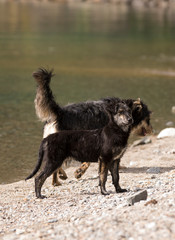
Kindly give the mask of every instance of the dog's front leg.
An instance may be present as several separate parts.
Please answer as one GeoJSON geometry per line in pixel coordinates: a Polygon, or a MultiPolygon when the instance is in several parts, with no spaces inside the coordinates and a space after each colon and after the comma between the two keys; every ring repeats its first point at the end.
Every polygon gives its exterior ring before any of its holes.
{"type": "Polygon", "coordinates": [[[108,195],[110,194],[106,191],[106,187],[105,187],[107,179],[108,169],[108,164],[103,161],[100,159],[99,166],[99,183],[101,191],[102,194],[104,195],[108,195]]]}
{"type": "Polygon", "coordinates": [[[112,180],[115,187],[117,193],[124,192],[128,191],[126,189],[122,189],[119,184],[119,169],[120,159],[116,159],[118,160],[114,160],[111,162],[110,169],[109,167],[112,176],[112,180]]]}

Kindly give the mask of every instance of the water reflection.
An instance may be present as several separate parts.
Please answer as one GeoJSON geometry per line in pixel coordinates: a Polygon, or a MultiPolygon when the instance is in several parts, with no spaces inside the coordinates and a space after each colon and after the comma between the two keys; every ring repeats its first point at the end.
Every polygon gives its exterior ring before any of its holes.
{"type": "Polygon", "coordinates": [[[0,81],[1,85],[0,92],[0,119],[1,173],[0,181],[4,183],[24,178],[32,168],[37,158],[37,151],[42,133],[42,124],[37,121],[34,110],[33,101],[35,94],[35,84],[31,76],[32,72],[41,66],[55,68],[56,75],[52,83],[52,87],[59,103],[77,102],[89,99],[97,99],[107,96],[116,96],[124,98],[134,98],[141,97],[153,111],[153,125],[157,132],[165,126],[166,121],[174,121],[174,117],[171,113],[171,108],[174,103],[174,90],[175,84],[174,80],[175,54],[174,42],[175,38],[175,16],[172,8],[163,9],[131,8],[125,5],[106,4],[65,2],[59,3],[55,2],[29,1],[24,2],[16,1],[0,1],[0,81]]]}

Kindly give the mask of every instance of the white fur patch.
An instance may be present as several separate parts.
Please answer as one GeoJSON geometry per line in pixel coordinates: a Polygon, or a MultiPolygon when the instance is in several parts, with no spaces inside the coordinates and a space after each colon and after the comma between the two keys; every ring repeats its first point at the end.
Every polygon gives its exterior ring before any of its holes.
{"type": "Polygon", "coordinates": [[[51,122],[53,123],[48,123],[44,126],[43,137],[44,138],[46,138],[48,135],[58,132],[57,128],[56,130],[56,126],[55,122],[51,122]]]}

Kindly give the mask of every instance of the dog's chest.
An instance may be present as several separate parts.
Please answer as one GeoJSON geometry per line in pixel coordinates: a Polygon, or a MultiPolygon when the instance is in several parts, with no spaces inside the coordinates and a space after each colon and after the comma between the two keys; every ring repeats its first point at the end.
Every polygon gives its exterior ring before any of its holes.
{"type": "Polygon", "coordinates": [[[113,147],[112,150],[113,160],[120,159],[123,155],[126,150],[127,146],[123,147],[113,147]]]}

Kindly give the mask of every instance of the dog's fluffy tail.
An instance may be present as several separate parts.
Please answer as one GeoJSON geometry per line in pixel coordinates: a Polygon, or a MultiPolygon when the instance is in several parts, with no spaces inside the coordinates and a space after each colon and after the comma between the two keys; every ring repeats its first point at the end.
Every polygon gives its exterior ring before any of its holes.
{"type": "Polygon", "coordinates": [[[54,70],[50,70],[50,71],[43,68],[39,68],[36,72],[33,73],[33,77],[34,77],[37,83],[37,90],[35,99],[34,104],[35,102],[35,107],[36,113],[39,119],[44,122],[49,121],[55,121],[58,115],[61,114],[62,110],[60,106],[56,102],[53,95],[49,85],[52,77],[54,76],[53,71],[54,70]]]}
{"type": "Polygon", "coordinates": [[[44,152],[43,145],[43,140],[40,146],[38,160],[36,165],[33,171],[25,180],[27,180],[31,178],[37,173],[41,166],[43,159],[44,152]]]}

